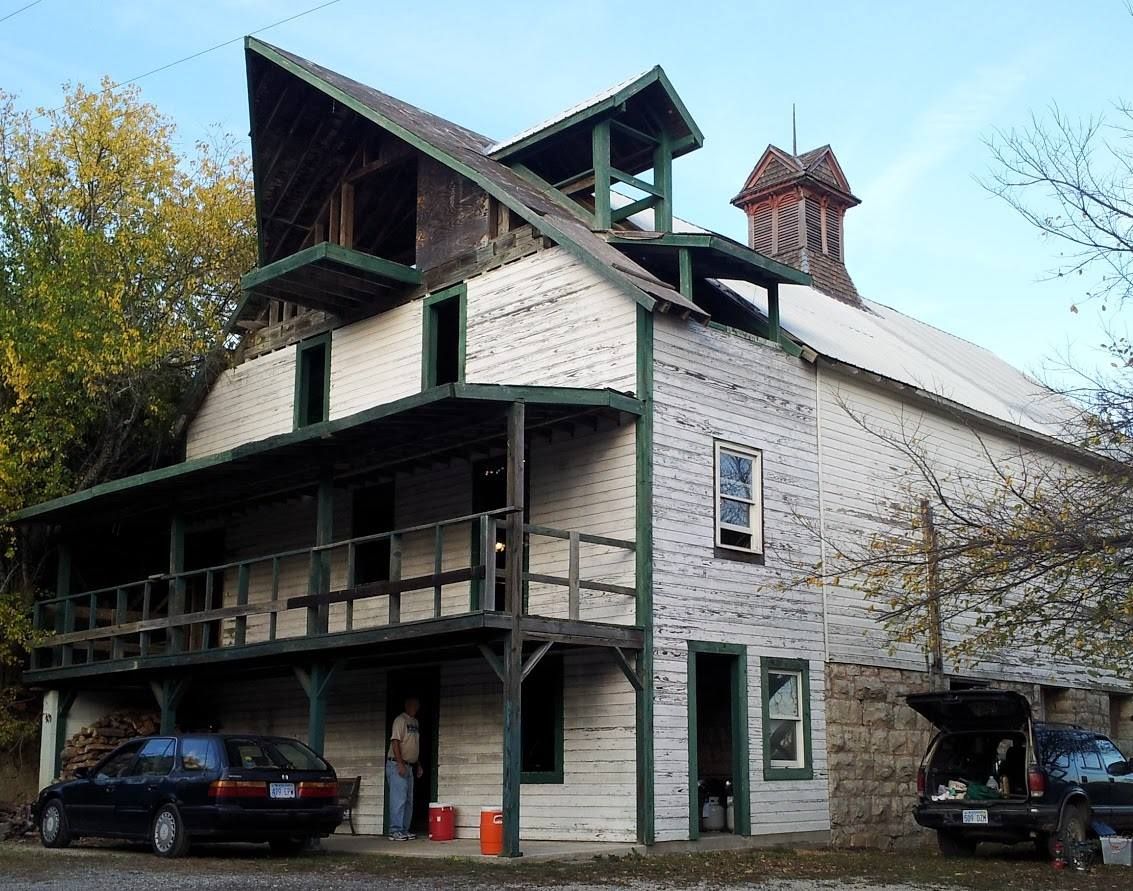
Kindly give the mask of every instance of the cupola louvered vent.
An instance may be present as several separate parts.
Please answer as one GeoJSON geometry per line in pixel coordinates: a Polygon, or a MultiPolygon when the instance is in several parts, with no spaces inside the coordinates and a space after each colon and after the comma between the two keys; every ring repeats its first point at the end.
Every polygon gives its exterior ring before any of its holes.
{"type": "Polygon", "coordinates": [[[757,251],[769,255],[773,252],[772,225],[773,212],[771,204],[767,203],[756,209],[750,218],[750,242],[757,251]]]}
{"type": "Polygon", "coordinates": [[[806,246],[812,250],[822,250],[822,240],[821,235],[822,225],[821,221],[822,209],[816,199],[808,198],[805,204],[806,242],[806,246]]]}

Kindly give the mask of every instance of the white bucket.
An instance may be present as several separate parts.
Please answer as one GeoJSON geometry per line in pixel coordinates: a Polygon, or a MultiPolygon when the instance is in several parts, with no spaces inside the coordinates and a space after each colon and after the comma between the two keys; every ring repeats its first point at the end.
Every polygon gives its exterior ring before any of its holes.
{"type": "Polygon", "coordinates": [[[1104,865],[1110,865],[1133,866],[1133,839],[1119,836],[1106,836],[1100,838],[1104,865]]]}

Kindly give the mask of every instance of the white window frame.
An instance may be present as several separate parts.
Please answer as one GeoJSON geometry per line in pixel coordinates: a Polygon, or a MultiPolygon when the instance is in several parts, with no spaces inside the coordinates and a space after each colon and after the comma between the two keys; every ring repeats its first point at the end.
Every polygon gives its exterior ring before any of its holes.
{"type": "Polygon", "coordinates": [[[714,445],[714,534],[716,547],[737,552],[759,555],[763,554],[762,455],[760,450],[717,440],[714,445]],[[752,460],[752,496],[750,500],[721,493],[721,452],[726,452],[752,460]],[[723,523],[721,519],[720,500],[725,499],[750,505],[750,525],[746,527],[723,523]],[[751,536],[751,548],[725,543],[722,539],[722,531],[730,531],[751,536]]]}
{"type": "Polygon", "coordinates": [[[769,767],[776,768],[798,769],[806,766],[806,738],[804,716],[804,704],[803,700],[806,688],[802,672],[788,669],[772,668],[767,669],[768,681],[771,675],[784,676],[791,676],[796,679],[797,701],[797,714],[793,716],[776,713],[772,711],[771,698],[768,697],[768,713],[766,717],[770,725],[771,720],[784,721],[793,721],[797,726],[795,737],[797,744],[797,755],[796,759],[789,761],[769,759],[769,767]]]}

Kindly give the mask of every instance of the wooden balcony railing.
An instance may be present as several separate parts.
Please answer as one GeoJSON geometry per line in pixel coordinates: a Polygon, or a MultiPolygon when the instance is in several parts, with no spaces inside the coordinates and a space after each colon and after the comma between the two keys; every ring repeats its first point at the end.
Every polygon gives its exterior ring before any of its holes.
{"type": "MultiPolygon", "coordinates": [[[[161,574],[125,584],[38,601],[35,606],[35,627],[50,634],[32,651],[32,670],[246,646],[283,637],[313,636],[478,611],[473,591],[493,592],[504,575],[498,548],[511,555],[516,549],[497,535],[512,507],[174,573],[161,574]],[[381,580],[358,581],[359,556],[365,548],[388,541],[388,570],[381,580]],[[479,548],[462,547],[463,557],[453,566],[456,547],[446,544],[446,532],[464,529],[479,548]],[[306,565],[300,593],[292,592],[298,567],[306,565]],[[414,594],[412,615],[403,615],[404,595],[414,594]],[[406,574],[405,570],[426,565],[429,571],[406,574]]],[[[565,602],[551,608],[556,615],[578,620],[583,592],[610,596],[632,607],[637,594],[635,586],[610,582],[610,552],[633,555],[635,542],[535,525],[525,525],[525,549],[529,560],[532,542],[543,539],[566,543],[553,553],[544,548],[536,569],[549,569],[548,562],[565,564],[560,572],[524,572],[524,582],[544,592],[565,590],[565,602]],[[582,576],[583,546],[603,555],[606,570],[599,579],[582,576]]],[[[532,614],[546,614],[548,601],[544,594],[532,614]]],[[[489,610],[494,604],[493,596],[478,599],[489,610]]]]}

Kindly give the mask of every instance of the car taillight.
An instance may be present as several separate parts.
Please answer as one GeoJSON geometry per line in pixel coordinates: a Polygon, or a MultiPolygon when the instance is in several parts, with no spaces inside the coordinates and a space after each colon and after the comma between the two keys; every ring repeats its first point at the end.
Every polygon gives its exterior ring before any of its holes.
{"type": "Polygon", "coordinates": [[[924,796],[926,791],[926,771],[923,765],[918,768],[916,779],[917,796],[924,796]]]}
{"type": "Polygon", "coordinates": [[[218,780],[211,783],[209,787],[209,796],[217,799],[236,798],[263,798],[267,796],[267,786],[265,782],[259,781],[218,780]]]}
{"type": "Polygon", "coordinates": [[[297,794],[299,798],[337,798],[338,792],[337,782],[331,781],[303,781],[298,784],[297,794]]]}
{"type": "Polygon", "coordinates": [[[1032,766],[1028,770],[1028,790],[1031,796],[1042,797],[1046,791],[1046,777],[1044,772],[1037,767],[1032,766]]]}

